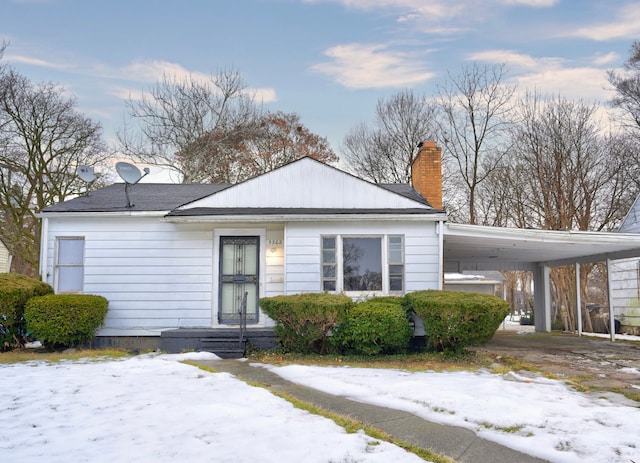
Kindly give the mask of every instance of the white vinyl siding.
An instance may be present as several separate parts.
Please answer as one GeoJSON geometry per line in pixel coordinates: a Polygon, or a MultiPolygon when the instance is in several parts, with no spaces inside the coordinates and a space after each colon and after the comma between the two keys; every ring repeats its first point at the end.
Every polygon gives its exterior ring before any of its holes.
{"type": "Polygon", "coordinates": [[[0,273],[2,273],[9,272],[10,268],[9,267],[9,252],[5,245],[0,240],[0,273]]]}
{"type": "Polygon", "coordinates": [[[392,192],[309,158],[305,158],[258,177],[253,178],[210,196],[190,203],[179,209],[203,207],[268,207],[291,208],[337,208],[356,209],[373,207],[386,209],[411,208],[419,208],[427,211],[434,210],[429,206],[392,192]]]}
{"type": "MultiPolygon", "coordinates": [[[[286,227],[285,256],[285,268],[286,294],[323,291],[322,274],[322,237],[337,236],[395,236],[402,235],[404,240],[404,293],[424,289],[438,289],[440,274],[439,249],[439,241],[436,232],[436,222],[425,221],[401,222],[372,221],[370,222],[311,222],[289,223],[286,227]]],[[[387,262],[387,248],[383,246],[383,262],[387,262]]],[[[385,268],[385,276],[389,274],[385,268]]]]}
{"type": "MultiPolygon", "coordinates": [[[[83,235],[85,239],[84,274],[84,293],[104,296],[109,302],[109,309],[104,326],[98,335],[158,335],[162,329],[181,327],[196,327],[211,326],[212,314],[212,250],[213,234],[210,226],[195,225],[179,226],[162,222],[157,218],[111,218],[102,220],[93,218],[68,220],[49,218],[49,237],[83,235]]],[[[47,282],[54,283],[52,274],[55,242],[51,237],[48,241],[47,282]]]]}
{"type": "Polygon", "coordinates": [[[640,306],[640,289],[639,285],[640,269],[640,260],[636,258],[626,259],[613,261],[610,268],[613,299],[614,314],[618,315],[633,311],[637,311],[640,306]]]}

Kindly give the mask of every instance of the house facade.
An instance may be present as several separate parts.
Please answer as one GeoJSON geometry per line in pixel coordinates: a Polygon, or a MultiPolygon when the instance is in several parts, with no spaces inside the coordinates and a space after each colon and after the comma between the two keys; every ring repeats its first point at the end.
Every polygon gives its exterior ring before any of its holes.
{"type": "Polygon", "coordinates": [[[238,326],[240,309],[246,300],[248,329],[269,329],[274,323],[260,311],[259,298],[277,295],[327,291],[346,294],[356,299],[443,287],[443,225],[446,218],[441,201],[440,151],[433,142],[423,145],[414,165],[414,185],[427,184],[423,193],[434,197],[426,198],[409,185],[376,185],[307,157],[237,185],[189,185],[140,183],[127,186],[130,199],[125,198],[125,185],[118,183],[42,210],[41,276],[59,293],[82,293],[103,295],[109,302],[109,311],[98,337],[125,345],[144,338],[152,346],[167,329],[221,329],[238,326]]]}
{"type": "Polygon", "coordinates": [[[4,243],[0,239],[0,273],[6,273],[10,271],[11,259],[9,252],[7,248],[4,243]]]}
{"type": "MultiPolygon", "coordinates": [[[[611,296],[611,303],[614,309],[615,317],[620,323],[620,331],[627,334],[640,335],[640,258],[633,258],[614,260],[610,262],[608,269],[610,274],[611,296]]],[[[640,233],[640,197],[638,197],[620,227],[619,232],[626,233],[640,233]]]]}

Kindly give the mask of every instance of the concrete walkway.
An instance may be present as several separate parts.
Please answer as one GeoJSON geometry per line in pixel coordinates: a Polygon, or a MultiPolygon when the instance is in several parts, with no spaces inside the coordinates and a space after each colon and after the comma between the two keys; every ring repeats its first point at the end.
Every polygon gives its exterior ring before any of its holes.
{"type": "Polygon", "coordinates": [[[290,395],[300,400],[311,403],[326,410],[361,421],[386,432],[401,440],[451,458],[460,463],[541,463],[545,461],[480,438],[472,431],[459,427],[441,425],[427,421],[407,412],[357,402],[346,398],[325,393],[287,381],[265,368],[252,366],[249,361],[229,360],[212,360],[196,362],[217,371],[230,373],[240,380],[268,385],[272,390],[290,395]]]}

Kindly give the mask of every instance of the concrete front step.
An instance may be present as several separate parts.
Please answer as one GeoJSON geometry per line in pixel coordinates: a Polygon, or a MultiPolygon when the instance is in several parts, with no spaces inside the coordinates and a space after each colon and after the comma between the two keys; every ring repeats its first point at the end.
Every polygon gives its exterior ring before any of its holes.
{"type": "MultiPolygon", "coordinates": [[[[239,337],[239,329],[201,328],[179,328],[162,331],[161,338],[160,349],[165,352],[172,353],[177,353],[191,351],[206,351],[217,352],[207,349],[206,345],[213,345],[209,340],[218,340],[227,344],[225,345],[217,345],[214,349],[229,349],[236,352],[242,350],[244,355],[244,343],[240,346],[239,337]],[[204,344],[202,340],[207,340],[204,344]]],[[[245,332],[245,343],[251,344],[254,348],[263,349],[273,349],[277,344],[276,338],[273,329],[265,328],[248,328],[245,332]]]]}
{"type": "Polygon", "coordinates": [[[200,339],[200,351],[204,351],[214,353],[219,357],[224,359],[235,358],[243,358],[245,354],[246,344],[246,337],[241,343],[237,335],[235,340],[229,336],[223,337],[212,337],[200,339]]]}

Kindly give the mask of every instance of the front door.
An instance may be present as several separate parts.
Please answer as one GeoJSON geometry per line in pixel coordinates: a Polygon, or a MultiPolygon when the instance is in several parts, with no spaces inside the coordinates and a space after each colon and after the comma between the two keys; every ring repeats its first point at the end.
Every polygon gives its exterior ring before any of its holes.
{"type": "Polygon", "coordinates": [[[258,323],[258,292],[259,270],[259,244],[260,240],[258,236],[221,236],[220,241],[219,301],[219,309],[218,316],[220,324],[240,324],[240,316],[244,294],[247,293],[247,323],[258,323]]]}

